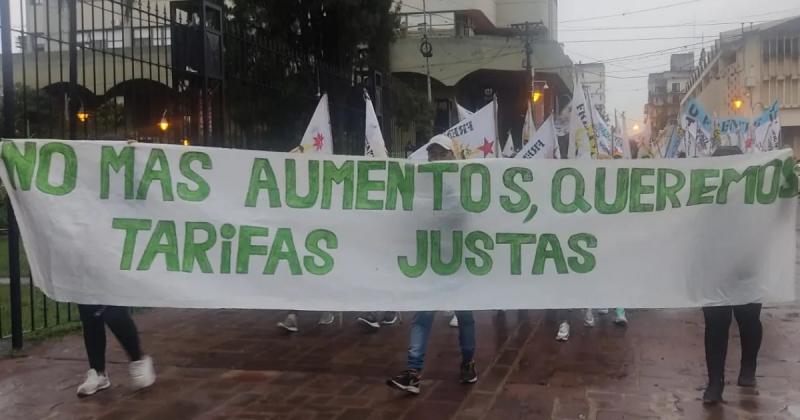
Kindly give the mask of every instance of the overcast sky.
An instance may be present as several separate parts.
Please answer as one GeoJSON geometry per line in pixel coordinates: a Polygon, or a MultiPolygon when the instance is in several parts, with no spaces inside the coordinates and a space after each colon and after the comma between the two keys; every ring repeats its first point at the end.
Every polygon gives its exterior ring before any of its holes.
{"type": "Polygon", "coordinates": [[[574,62],[589,62],[623,58],[606,63],[607,108],[613,119],[614,109],[627,112],[629,127],[635,121],[642,121],[644,104],[647,100],[647,73],[668,70],[670,53],[694,51],[696,61],[703,41],[707,46],[724,31],[740,28],[742,22],[748,23],[780,19],[800,14],[800,0],[615,0],[559,0],[559,41],[563,43],[566,52],[574,62]],[[677,48],[665,53],[627,57],[636,54],[650,53],[673,48],[677,48]],[[642,38],[675,38],[656,40],[633,40],[642,38]],[[642,11],[655,8],[659,10],[642,11]]]}

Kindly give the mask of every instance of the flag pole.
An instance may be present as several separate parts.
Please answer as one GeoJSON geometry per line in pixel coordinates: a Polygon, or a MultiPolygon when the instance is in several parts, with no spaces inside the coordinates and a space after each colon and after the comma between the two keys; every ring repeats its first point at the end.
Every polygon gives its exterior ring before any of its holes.
{"type": "Polygon", "coordinates": [[[494,125],[494,129],[496,137],[495,142],[496,147],[495,148],[495,157],[498,158],[500,157],[500,151],[499,142],[500,136],[498,124],[498,111],[497,96],[494,92],[492,102],[493,100],[493,104],[494,120],[493,118],[494,125]]]}
{"type": "Polygon", "coordinates": [[[594,152],[594,156],[591,156],[595,159],[599,159],[599,151],[597,143],[597,139],[595,131],[595,123],[593,118],[593,114],[594,108],[591,100],[591,96],[588,92],[588,87],[584,85],[582,79],[580,80],[581,90],[584,95],[585,101],[588,105],[588,112],[591,128],[589,132],[590,155],[594,152]]]}

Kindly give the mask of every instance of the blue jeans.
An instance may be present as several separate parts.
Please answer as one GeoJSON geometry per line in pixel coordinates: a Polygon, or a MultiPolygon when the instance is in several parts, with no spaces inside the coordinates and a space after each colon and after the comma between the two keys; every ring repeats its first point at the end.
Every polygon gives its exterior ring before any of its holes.
{"type": "MultiPolygon", "coordinates": [[[[407,368],[419,372],[421,371],[423,367],[425,354],[429,336],[435,312],[433,311],[422,311],[415,314],[412,322],[410,338],[410,343],[408,351],[407,368]]],[[[456,311],[455,313],[459,323],[459,344],[462,356],[462,362],[467,362],[473,360],[475,349],[475,325],[472,311],[456,311]]]]}

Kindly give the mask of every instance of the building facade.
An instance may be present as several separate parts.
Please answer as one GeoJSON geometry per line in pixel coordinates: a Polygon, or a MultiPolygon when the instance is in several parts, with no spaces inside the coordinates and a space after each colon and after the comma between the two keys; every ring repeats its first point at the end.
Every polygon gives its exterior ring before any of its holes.
{"type": "Polygon", "coordinates": [[[589,100],[602,114],[606,114],[606,82],[605,65],[602,63],[580,63],[575,65],[576,70],[579,74],[581,80],[585,91],[589,100]]]}
{"type": "MultiPolygon", "coordinates": [[[[401,24],[399,36],[391,48],[391,67],[393,74],[402,78],[410,85],[424,89],[430,73],[432,96],[436,111],[435,129],[442,131],[457,121],[455,102],[473,111],[485,105],[496,95],[498,99],[499,129],[501,133],[511,132],[519,148],[523,118],[535,90],[537,99],[534,104],[534,119],[540,124],[554,109],[566,105],[572,97],[571,62],[557,42],[557,0],[408,0],[402,2],[400,12],[401,24]],[[431,53],[426,59],[421,50],[426,39],[431,53]]],[[[412,143],[420,143],[428,139],[411,139],[412,143]]]]}
{"type": "Polygon", "coordinates": [[[782,128],[781,135],[783,146],[793,148],[796,157],[800,157],[800,16],[761,24],[746,26],[736,30],[722,33],[709,53],[702,58],[690,81],[690,87],[684,101],[694,97],[704,106],[709,114],[720,116],[731,116],[754,119],[768,106],[777,101],[780,107],[779,117],[782,128]]]}
{"type": "Polygon", "coordinates": [[[648,100],[644,111],[649,130],[652,136],[659,137],[661,132],[670,124],[676,124],[680,113],[682,99],[688,90],[691,77],[695,66],[693,52],[683,54],[673,54],[670,58],[670,70],[663,72],[648,74],[648,100]]]}

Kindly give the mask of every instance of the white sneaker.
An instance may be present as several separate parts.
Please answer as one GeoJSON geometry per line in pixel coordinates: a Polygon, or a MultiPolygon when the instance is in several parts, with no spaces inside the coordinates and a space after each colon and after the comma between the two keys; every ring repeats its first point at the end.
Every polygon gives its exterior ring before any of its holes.
{"type": "Polygon", "coordinates": [[[557,333],[556,340],[562,342],[564,342],[568,340],[570,336],[570,326],[568,322],[564,321],[560,325],[557,333]]]}
{"type": "Polygon", "coordinates": [[[107,389],[111,386],[110,380],[106,374],[98,374],[94,369],[90,369],[87,373],[84,382],[77,388],[77,395],[81,397],[93,395],[99,391],[107,389]]]}
{"type": "Polygon", "coordinates": [[[597,311],[599,315],[607,315],[609,313],[609,309],[607,308],[601,308],[603,309],[598,309],[597,311]]]}
{"type": "Polygon", "coordinates": [[[595,319],[593,313],[591,309],[586,309],[585,312],[584,321],[584,325],[587,327],[594,327],[595,325],[595,319]]]}
{"type": "Polygon", "coordinates": [[[290,332],[298,332],[297,322],[297,318],[295,314],[289,314],[284,321],[278,323],[277,325],[278,327],[290,332]]]}
{"type": "Polygon", "coordinates": [[[331,312],[322,312],[318,324],[321,325],[328,325],[332,324],[335,320],[335,315],[331,312]]]}
{"type": "Polygon", "coordinates": [[[456,315],[454,314],[450,320],[449,322],[449,326],[452,327],[457,328],[459,325],[458,319],[456,315]]]}
{"type": "Polygon", "coordinates": [[[614,322],[616,325],[624,327],[627,326],[628,322],[624,308],[617,308],[615,311],[615,317],[614,322]]]}
{"type": "Polygon", "coordinates": [[[361,316],[357,318],[357,322],[367,327],[372,330],[378,330],[380,327],[380,323],[376,318],[374,313],[368,313],[367,315],[361,316]]]}
{"type": "Polygon", "coordinates": [[[150,386],[156,381],[156,375],[153,364],[152,358],[149,356],[144,356],[141,360],[130,362],[129,369],[133,388],[139,390],[150,386]]]}

